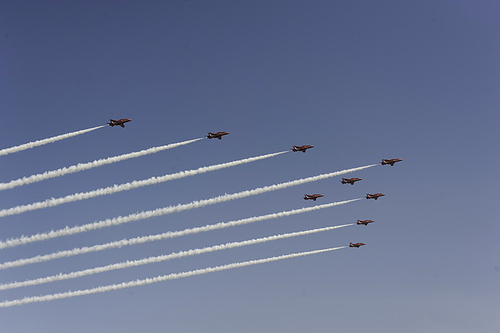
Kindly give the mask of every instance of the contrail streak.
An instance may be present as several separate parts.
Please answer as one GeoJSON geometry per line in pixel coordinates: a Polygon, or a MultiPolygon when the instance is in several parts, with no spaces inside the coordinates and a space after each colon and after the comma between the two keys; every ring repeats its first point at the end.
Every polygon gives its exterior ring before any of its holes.
{"type": "Polygon", "coordinates": [[[127,288],[138,286],[146,285],[158,282],[177,279],[199,275],[242,267],[293,258],[332,251],[345,248],[346,246],[338,247],[305,252],[295,253],[267,258],[242,262],[229,264],[201,269],[184,272],[158,276],[157,277],[120,283],[111,285],[96,287],[96,288],[59,293],[40,296],[26,297],[22,299],[0,302],[0,308],[31,303],[48,301],[92,294],[127,288]]]}
{"type": "Polygon", "coordinates": [[[145,180],[129,182],[124,184],[116,185],[87,192],[83,192],[74,194],[59,198],[52,198],[47,200],[26,205],[17,206],[12,208],[0,210],[0,217],[19,214],[29,211],[51,207],[67,203],[91,198],[99,196],[112,194],[123,191],[129,190],[140,187],[157,184],[163,182],[186,177],[217,170],[255,161],[264,159],[289,152],[289,151],[285,151],[281,152],[275,153],[229,162],[191,170],[183,171],[158,177],[152,177],[145,180]]]}
{"type": "Polygon", "coordinates": [[[49,232],[36,234],[28,237],[24,236],[16,239],[11,239],[0,243],[0,248],[10,247],[54,238],[62,236],[66,236],[102,228],[109,227],[153,217],[159,216],[219,203],[242,198],[306,183],[336,176],[376,166],[376,164],[339,171],[287,182],[232,194],[227,194],[209,199],[196,201],[186,204],[179,204],[176,206],[169,206],[153,210],[136,213],[123,217],[121,216],[79,226],[71,227],[66,226],[65,228],[49,232]]]}
{"type": "Polygon", "coordinates": [[[363,199],[359,198],[350,200],[306,208],[265,215],[261,216],[205,226],[185,229],[181,231],[171,231],[154,235],[142,236],[129,239],[125,239],[88,247],[84,247],[61,251],[45,255],[40,255],[33,257],[7,262],[0,264],[0,270],[15,267],[44,262],[65,257],[69,257],[82,254],[96,252],[116,248],[120,248],[124,246],[141,244],[154,241],[167,239],[184,236],[191,234],[246,224],[263,220],[296,214],[340,205],[363,199]]]}
{"type": "MultiPolygon", "coordinates": [[[[225,222],[199,227],[190,228],[180,231],[170,231],[157,235],[138,237],[141,238],[154,240],[161,239],[173,238],[196,233],[203,232],[237,226],[265,220],[278,218],[317,210],[336,206],[360,200],[363,198],[358,198],[349,200],[331,203],[287,211],[242,219],[234,221],[225,222]]],[[[61,236],[65,234],[55,234],[56,232],[52,231],[52,232],[22,237],[5,241],[0,241],[0,249],[17,246],[44,240],[61,236]]]]}
{"type": "Polygon", "coordinates": [[[0,156],[9,154],[32,148],[61,140],[82,134],[101,128],[107,126],[105,125],[87,129],[69,133],[49,138],[35,141],[24,144],[17,146],[0,150],[0,156]]]}
{"type": "Polygon", "coordinates": [[[15,282],[4,284],[0,284],[0,290],[10,289],[41,284],[51,282],[76,278],[80,277],[109,271],[165,261],[184,257],[191,256],[228,249],[272,241],[328,231],[340,228],[354,225],[353,223],[343,225],[327,227],[303,231],[277,235],[237,242],[233,242],[197,249],[193,249],[186,251],[174,252],[168,255],[163,255],[118,263],[64,274],[61,273],[57,275],[20,282],[15,282]]]}
{"type": "Polygon", "coordinates": [[[139,151],[92,161],[94,162],[82,163],[50,171],[25,177],[5,183],[0,183],[0,190],[4,190],[41,181],[48,179],[62,176],[68,174],[82,171],[125,160],[159,152],[165,150],[188,144],[197,141],[204,139],[202,138],[193,139],[185,141],[151,148],[139,151]]]}

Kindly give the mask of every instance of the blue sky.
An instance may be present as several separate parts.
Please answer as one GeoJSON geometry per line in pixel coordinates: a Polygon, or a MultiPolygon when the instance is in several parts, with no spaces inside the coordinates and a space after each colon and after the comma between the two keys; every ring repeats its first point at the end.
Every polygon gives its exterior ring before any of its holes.
{"type": "Polygon", "coordinates": [[[312,331],[389,332],[499,332],[498,304],[500,279],[498,208],[499,164],[500,6],[497,1],[349,1],[227,1],[208,2],[190,1],[3,1],[0,6],[0,149],[104,124],[111,118],[132,118],[125,128],[109,127],[47,145],[0,157],[1,182],[94,160],[196,138],[218,130],[231,132],[221,140],[203,140],[170,150],[0,192],[0,209],[166,174],[290,149],[292,145],[315,144],[306,154],[292,152],[261,161],[110,195],[0,218],[0,240],[82,224],[379,162],[381,158],[403,158],[396,166],[378,166],[348,175],[364,179],[353,186],[340,184],[340,176],[238,200],[67,237],[0,250],[1,262],[80,247],[361,197],[370,191],[387,193],[380,200],[364,200],[314,212],[205,233],[2,270],[0,283],[24,280],[206,246],[371,219],[376,221],[367,227],[352,226],[336,230],[41,285],[2,291],[0,301],[88,288],[253,259],[364,242],[362,249],[347,249],[104,293],[0,309],[0,323],[8,332],[194,332],[295,332],[312,331]],[[324,193],[317,202],[303,201],[303,193],[324,193]]]}

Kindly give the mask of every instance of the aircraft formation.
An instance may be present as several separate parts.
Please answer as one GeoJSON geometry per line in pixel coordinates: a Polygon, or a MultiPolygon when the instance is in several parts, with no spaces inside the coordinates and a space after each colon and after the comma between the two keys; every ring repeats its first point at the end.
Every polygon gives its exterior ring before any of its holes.
{"type": "MultiPolygon", "coordinates": [[[[341,183],[344,184],[349,184],[354,185],[355,182],[363,180],[360,178],[352,177],[354,178],[342,178],[341,183]]],[[[381,159],[381,165],[389,165],[394,166],[394,163],[402,161],[402,159],[394,159],[381,159]]],[[[313,145],[309,145],[297,146],[294,145],[292,149],[293,152],[301,151],[305,153],[306,149],[314,147],[313,145]]],[[[324,197],[324,194],[310,194],[312,195],[305,194],[303,198],[305,200],[311,200],[316,201],[317,198],[324,197]]],[[[372,194],[366,193],[366,199],[373,199],[377,200],[380,196],[381,197],[386,195],[382,193],[378,193],[372,194]]],[[[374,220],[359,220],[358,218],[356,225],[362,225],[366,226],[370,223],[374,223],[374,220]]],[[[350,243],[348,247],[353,247],[358,248],[363,245],[367,245],[364,243],[350,243]]]]}
{"type": "MultiPolygon", "coordinates": [[[[206,137],[209,139],[216,138],[220,140],[222,139],[222,136],[230,134],[227,132],[221,131],[214,133],[209,131],[206,137]]],[[[305,153],[307,149],[313,148],[315,145],[305,145],[299,146],[293,145],[291,150],[294,152],[301,152],[305,153]]],[[[132,120],[130,119],[122,119],[116,120],[110,119],[110,123],[107,123],[111,126],[118,125],[124,128],[124,123],[132,120]]],[[[387,165],[394,166],[395,162],[400,162],[403,160],[398,158],[392,159],[382,159],[380,163],[383,165],[387,165]]],[[[303,200],[311,200],[315,201],[319,198],[325,196],[322,194],[304,194],[303,200]]],[[[354,185],[355,182],[363,180],[360,178],[352,177],[354,178],[342,178],[341,183],[354,185]]],[[[372,194],[366,193],[366,199],[372,199],[376,200],[381,197],[386,195],[382,193],[378,193],[372,194]]],[[[367,225],[374,222],[373,220],[357,220],[357,225],[367,225]]],[[[367,245],[364,243],[350,243],[349,247],[354,247],[358,248],[363,245],[367,245]]]]}
{"type": "MultiPolygon", "coordinates": [[[[67,236],[102,228],[195,208],[211,204],[242,198],[247,196],[336,176],[365,169],[378,164],[370,165],[333,172],[264,187],[197,201],[175,206],[170,206],[121,217],[120,220],[108,219],[79,226],[71,227],[30,236],[23,236],[5,241],[0,240],[0,249],[18,246],[58,237],[67,236]]],[[[358,198],[321,205],[317,205],[223,223],[187,229],[180,231],[116,241],[91,247],[76,248],[47,255],[1,263],[0,269],[22,266],[32,263],[38,263],[54,259],[119,247],[195,233],[224,228],[284,216],[335,206],[363,199],[358,198]]],[[[286,153],[290,150],[247,158],[167,175],[113,186],[83,193],[78,193],[55,199],[48,199],[42,202],[5,209],[0,209],[0,217],[19,214],[27,211],[54,206],[60,204],[148,185],[259,160],[286,153]]],[[[240,244],[255,244],[273,239],[293,237],[354,225],[353,223],[338,226],[334,226],[260,238],[249,241],[227,243],[199,249],[195,251],[174,253],[168,256],[152,257],[130,262],[126,262],[33,280],[0,284],[0,290],[8,289],[78,277],[82,274],[96,274],[104,271],[135,266],[137,261],[142,264],[158,262],[160,257],[171,258],[209,252],[224,248],[236,247],[240,244]]],[[[203,137],[112,157],[87,163],[82,163],[70,168],[72,173],[176,147],[204,139],[203,137]]],[[[238,267],[323,252],[348,247],[358,248],[367,244],[359,242],[355,243],[350,242],[348,246],[298,253],[282,256],[231,264],[181,273],[187,276],[192,273],[196,275],[238,267]]],[[[124,283],[90,289],[43,296],[32,297],[11,301],[0,302],[0,308],[15,305],[52,300],[111,290],[121,289],[124,283]]],[[[34,182],[67,174],[66,168],[55,170],[0,184],[0,191],[34,182]]],[[[107,126],[101,126],[42,140],[40,144],[30,143],[29,147],[49,143],[107,126]]],[[[112,119],[107,123],[110,127],[119,126],[123,128],[132,119],[122,118],[117,120],[112,119]]],[[[220,140],[230,132],[219,131],[214,133],[209,131],[205,138],[220,140]]],[[[315,201],[325,196],[324,194],[304,194],[303,199],[315,201]]],[[[314,145],[293,146],[291,150],[295,152],[305,152],[314,145]]],[[[379,164],[392,166],[403,159],[383,159],[379,164]]],[[[2,150],[7,154],[25,149],[26,144],[2,150]]],[[[341,183],[353,185],[363,178],[342,178],[341,183]]],[[[134,281],[130,286],[149,284],[151,279],[134,281]]],[[[383,193],[367,194],[365,198],[377,200],[383,193]]],[[[367,226],[375,220],[358,220],[355,224],[367,226]]],[[[169,280],[174,274],[156,277],[157,281],[169,280]]]]}

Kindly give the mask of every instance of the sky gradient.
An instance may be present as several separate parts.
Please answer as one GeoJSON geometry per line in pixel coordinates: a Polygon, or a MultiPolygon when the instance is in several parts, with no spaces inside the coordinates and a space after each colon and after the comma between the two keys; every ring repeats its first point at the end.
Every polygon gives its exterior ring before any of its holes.
{"type": "Polygon", "coordinates": [[[131,118],[124,128],[106,126],[87,133],[0,157],[0,183],[96,160],[204,137],[208,132],[229,131],[221,140],[205,139],[163,151],[0,191],[0,210],[120,184],[287,150],[294,145],[315,145],[306,154],[290,152],[257,161],[148,186],[0,218],[0,241],[192,202],[381,162],[381,158],[403,158],[394,167],[378,165],[343,176],[364,178],[353,186],[340,184],[340,176],[117,226],[0,250],[0,263],[77,248],[364,197],[368,193],[386,193],[378,201],[365,199],[315,211],[218,230],[0,270],[0,284],[48,276],[198,248],[374,219],[369,226],[354,226],[38,285],[0,291],[0,302],[23,298],[85,289],[245,261],[348,245],[350,241],[368,244],[358,249],[350,248],[96,294],[0,309],[0,323],[5,332],[323,332],[499,332],[498,302],[500,296],[499,189],[500,11],[499,1],[214,1],[0,1],[0,150],[106,124],[110,119],[131,118]],[[324,193],[316,202],[303,200],[304,194],[324,193]]]}

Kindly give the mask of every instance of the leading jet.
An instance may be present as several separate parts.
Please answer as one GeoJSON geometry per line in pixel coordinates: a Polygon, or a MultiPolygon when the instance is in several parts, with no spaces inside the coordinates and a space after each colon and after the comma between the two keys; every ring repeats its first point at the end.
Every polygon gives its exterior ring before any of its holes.
{"type": "Polygon", "coordinates": [[[307,149],[315,147],[313,145],[309,145],[297,146],[293,145],[292,151],[294,152],[301,151],[304,153],[305,153],[307,149]]]}
{"type": "Polygon", "coordinates": [[[359,248],[359,247],[367,244],[364,243],[350,243],[349,247],[354,247],[359,248]]]}
{"type": "Polygon", "coordinates": [[[373,220],[359,220],[358,218],[357,223],[357,225],[363,225],[367,226],[369,223],[373,223],[375,221],[373,220]]]}
{"type": "Polygon", "coordinates": [[[394,163],[402,161],[402,159],[397,159],[398,158],[394,159],[382,159],[381,163],[382,165],[386,165],[388,164],[392,166],[394,166],[394,163]]]}
{"type": "Polygon", "coordinates": [[[110,122],[108,123],[107,124],[112,127],[116,125],[121,126],[122,128],[126,127],[124,125],[124,123],[129,122],[132,120],[130,119],[125,119],[126,118],[117,120],[110,119],[110,122]]]}
{"type": "Polygon", "coordinates": [[[208,132],[208,135],[206,137],[209,139],[216,138],[220,140],[221,140],[222,136],[227,135],[230,133],[228,132],[218,132],[214,133],[208,132]]]}

